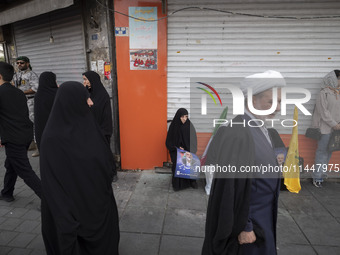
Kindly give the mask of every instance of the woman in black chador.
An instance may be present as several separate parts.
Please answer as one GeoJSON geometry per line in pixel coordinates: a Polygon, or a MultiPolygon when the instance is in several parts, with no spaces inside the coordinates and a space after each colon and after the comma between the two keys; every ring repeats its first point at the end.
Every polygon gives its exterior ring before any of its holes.
{"type": "Polygon", "coordinates": [[[98,122],[100,127],[109,144],[113,132],[112,117],[112,112],[111,107],[110,98],[100,79],[100,76],[96,72],[92,71],[88,71],[82,74],[84,79],[83,83],[90,93],[90,97],[94,104],[91,109],[95,117],[98,122]]]}
{"type": "Polygon", "coordinates": [[[39,84],[37,92],[34,98],[34,105],[35,105],[34,109],[35,137],[38,148],[40,150],[40,145],[41,137],[45,127],[51,111],[55,97],[58,88],[56,80],[56,75],[52,72],[43,72],[39,78],[39,84]]]}
{"type": "Polygon", "coordinates": [[[193,125],[188,118],[188,112],[185,108],[181,108],[177,110],[177,111],[170,125],[167,136],[166,141],[166,145],[170,153],[172,164],[172,186],[175,191],[183,189],[190,187],[197,188],[197,184],[196,180],[192,180],[188,179],[174,177],[176,168],[177,156],[177,152],[176,147],[196,154],[197,148],[197,138],[195,129],[193,125]]]}
{"type": "MultiPolygon", "coordinates": [[[[112,112],[110,98],[108,93],[104,87],[101,81],[99,74],[93,71],[88,71],[83,74],[83,83],[90,93],[90,97],[94,104],[91,109],[108,143],[110,144],[110,140],[113,133],[112,112]]],[[[114,163],[113,170],[113,180],[114,182],[118,180],[116,167],[114,163]]]]}
{"type": "Polygon", "coordinates": [[[52,255],[62,254],[75,255],[114,255],[118,254],[119,228],[117,208],[111,185],[113,157],[107,142],[92,114],[90,108],[92,102],[86,89],[80,82],[66,82],[59,87],[52,110],[41,140],[41,151],[40,160],[43,195],[42,202],[42,232],[47,254],[52,255]]]}

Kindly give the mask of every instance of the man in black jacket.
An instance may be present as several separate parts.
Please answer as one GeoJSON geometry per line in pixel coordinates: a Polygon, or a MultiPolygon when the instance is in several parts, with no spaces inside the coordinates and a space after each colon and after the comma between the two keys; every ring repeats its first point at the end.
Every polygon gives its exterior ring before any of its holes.
{"type": "Polygon", "coordinates": [[[252,104],[254,109],[260,110],[263,115],[251,110],[248,103],[245,108],[245,114],[235,117],[229,125],[220,127],[212,140],[208,150],[206,164],[214,166],[217,170],[214,174],[214,181],[211,190],[207,212],[205,238],[202,250],[202,255],[276,255],[276,227],[278,207],[278,198],[280,186],[280,174],[274,149],[277,145],[263,122],[267,119],[271,120],[280,109],[280,88],[285,86],[285,80],[279,72],[269,70],[263,73],[247,76],[240,85],[244,94],[248,93],[248,88],[252,88],[252,104]],[[277,87],[277,98],[273,96],[273,89],[277,87]],[[276,170],[265,171],[266,166],[276,170]],[[262,112],[271,109],[272,113],[264,113],[262,112]],[[217,167],[226,171],[219,171],[217,167]],[[275,102],[276,107],[271,107],[275,102]]]}
{"type": "Polygon", "coordinates": [[[27,154],[27,150],[33,138],[33,124],[29,119],[27,100],[23,92],[10,84],[14,73],[14,67],[4,62],[0,62],[0,127],[1,143],[5,146],[6,154],[6,159],[5,163],[6,173],[4,179],[4,185],[0,195],[0,199],[11,203],[14,199],[13,194],[17,176],[21,177],[28,186],[41,198],[41,182],[39,178],[32,169],[27,154]]]}

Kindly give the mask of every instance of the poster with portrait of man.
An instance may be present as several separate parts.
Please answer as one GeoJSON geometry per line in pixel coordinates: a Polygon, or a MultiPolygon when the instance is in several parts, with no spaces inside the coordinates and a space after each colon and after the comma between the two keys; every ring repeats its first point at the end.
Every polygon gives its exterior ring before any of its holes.
{"type": "Polygon", "coordinates": [[[177,160],[175,173],[175,177],[183,178],[188,179],[198,179],[200,171],[200,161],[198,157],[198,156],[193,153],[177,148],[177,160]]]}
{"type": "Polygon", "coordinates": [[[284,163],[286,159],[287,153],[287,148],[283,147],[277,147],[279,148],[275,148],[275,152],[277,161],[279,166],[283,166],[284,163]]]}

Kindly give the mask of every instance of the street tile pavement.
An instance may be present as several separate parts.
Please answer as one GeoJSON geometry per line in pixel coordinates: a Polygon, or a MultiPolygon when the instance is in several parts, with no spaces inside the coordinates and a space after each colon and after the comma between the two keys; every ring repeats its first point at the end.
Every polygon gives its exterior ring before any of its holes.
{"type": "MultiPolygon", "coordinates": [[[[152,170],[144,171],[118,171],[119,180],[112,184],[119,212],[121,238],[120,243],[120,255],[191,255],[200,254],[204,237],[204,229],[208,197],[204,191],[204,180],[199,180],[198,189],[190,189],[174,192],[171,187],[171,175],[166,173],[160,174],[152,170]]],[[[277,233],[278,255],[312,255],[316,254],[325,255],[340,255],[340,182],[334,181],[326,181],[323,188],[315,188],[307,178],[301,182],[302,190],[298,195],[284,191],[280,193],[277,233]]],[[[0,255],[19,255],[23,254],[36,255],[46,254],[41,233],[41,218],[40,213],[37,209],[40,203],[39,199],[26,185],[19,177],[14,194],[16,200],[10,203],[0,200],[0,255]]],[[[3,185],[2,182],[5,170],[3,166],[5,158],[4,148],[0,148],[0,189],[3,185]]],[[[34,170],[39,176],[39,158],[29,158],[34,170]]]]}

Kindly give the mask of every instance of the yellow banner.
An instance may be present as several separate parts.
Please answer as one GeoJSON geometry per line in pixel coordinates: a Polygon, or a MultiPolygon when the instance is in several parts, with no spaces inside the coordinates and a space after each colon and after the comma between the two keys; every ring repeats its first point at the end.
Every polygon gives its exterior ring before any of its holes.
{"type": "Polygon", "coordinates": [[[291,192],[298,193],[301,189],[300,180],[299,161],[298,140],[298,127],[297,123],[298,119],[298,112],[297,107],[295,107],[294,112],[294,118],[296,125],[297,126],[293,127],[291,140],[290,141],[289,148],[284,166],[284,170],[283,174],[284,178],[284,183],[289,191],[291,192]]]}

